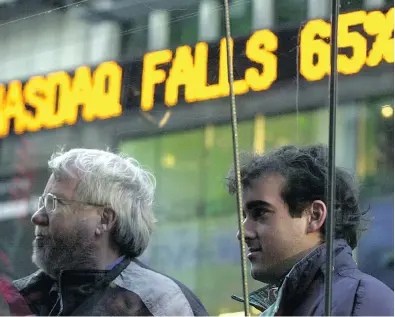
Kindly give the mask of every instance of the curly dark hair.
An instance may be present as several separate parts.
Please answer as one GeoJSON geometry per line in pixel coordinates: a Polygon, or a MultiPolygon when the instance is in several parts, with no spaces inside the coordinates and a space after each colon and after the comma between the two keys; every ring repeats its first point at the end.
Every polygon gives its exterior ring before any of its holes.
{"type": "MultiPolygon", "coordinates": [[[[241,164],[240,169],[242,188],[246,189],[252,186],[254,181],[269,174],[279,174],[286,180],[282,189],[282,197],[289,207],[289,212],[292,217],[301,217],[305,208],[315,200],[322,200],[326,205],[326,189],[328,177],[328,146],[320,145],[301,146],[287,145],[261,155],[254,155],[245,157],[241,164]]],[[[343,238],[354,249],[358,242],[360,232],[365,229],[360,228],[362,217],[365,213],[360,209],[358,201],[359,197],[358,187],[352,175],[344,169],[336,166],[336,193],[334,217],[335,221],[335,239],[343,238]]],[[[234,195],[236,191],[236,181],[233,167],[229,172],[227,178],[227,186],[230,194],[234,195]]],[[[321,228],[323,242],[325,235],[325,223],[321,228]]]]}

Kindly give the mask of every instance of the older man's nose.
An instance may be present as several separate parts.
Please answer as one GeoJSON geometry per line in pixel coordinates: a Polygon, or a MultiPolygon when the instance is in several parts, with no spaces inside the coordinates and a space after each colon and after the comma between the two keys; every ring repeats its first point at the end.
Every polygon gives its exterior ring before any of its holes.
{"type": "Polygon", "coordinates": [[[39,209],[41,210],[36,211],[33,215],[31,219],[31,222],[36,225],[45,226],[47,226],[49,221],[48,216],[48,214],[46,213],[44,208],[39,209]]]}

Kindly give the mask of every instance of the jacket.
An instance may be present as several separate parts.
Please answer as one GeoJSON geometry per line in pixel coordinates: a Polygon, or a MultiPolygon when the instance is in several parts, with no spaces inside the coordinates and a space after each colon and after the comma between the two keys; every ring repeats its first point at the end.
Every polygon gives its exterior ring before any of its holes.
{"type": "MultiPolygon", "coordinates": [[[[84,270],[62,271],[57,282],[40,270],[31,275],[12,282],[21,295],[33,314],[51,316],[111,315],[132,316],[205,316],[209,315],[200,301],[186,286],[171,278],[152,270],[136,259],[125,258],[110,270],[84,270]]],[[[13,301],[21,300],[16,296],[7,302],[11,308],[16,306],[13,301]]]]}
{"type": "MultiPolygon", "coordinates": [[[[326,247],[323,243],[295,265],[286,276],[278,287],[268,285],[249,294],[250,304],[264,313],[260,316],[323,316],[325,303],[325,279],[326,247]]],[[[332,283],[332,315],[341,316],[394,316],[394,294],[392,290],[380,281],[360,271],[352,257],[352,250],[345,240],[340,239],[334,241],[334,265],[332,283]]],[[[233,299],[243,302],[242,298],[232,295],[233,299]]]]}

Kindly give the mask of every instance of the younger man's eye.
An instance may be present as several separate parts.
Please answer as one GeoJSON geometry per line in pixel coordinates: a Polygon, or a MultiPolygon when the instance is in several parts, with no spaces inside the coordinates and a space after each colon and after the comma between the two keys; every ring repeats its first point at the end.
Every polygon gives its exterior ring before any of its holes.
{"type": "Polygon", "coordinates": [[[257,219],[265,215],[268,212],[264,209],[260,208],[257,208],[251,211],[252,218],[257,219]]]}

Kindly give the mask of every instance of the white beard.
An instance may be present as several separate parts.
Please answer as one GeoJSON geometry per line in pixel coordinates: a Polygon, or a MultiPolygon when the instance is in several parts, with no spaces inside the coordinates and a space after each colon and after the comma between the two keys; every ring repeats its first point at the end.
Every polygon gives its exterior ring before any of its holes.
{"type": "Polygon", "coordinates": [[[96,246],[93,240],[87,242],[87,237],[80,234],[77,232],[73,237],[67,238],[45,238],[41,241],[33,241],[33,249],[32,260],[35,265],[53,278],[57,277],[62,270],[93,269],[97,268],[95,252],[96,246]]]}

